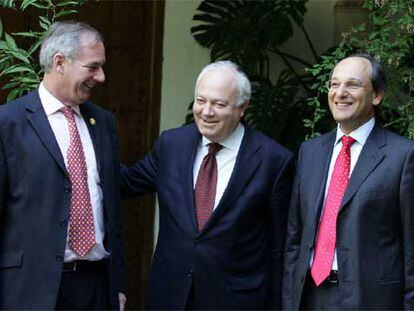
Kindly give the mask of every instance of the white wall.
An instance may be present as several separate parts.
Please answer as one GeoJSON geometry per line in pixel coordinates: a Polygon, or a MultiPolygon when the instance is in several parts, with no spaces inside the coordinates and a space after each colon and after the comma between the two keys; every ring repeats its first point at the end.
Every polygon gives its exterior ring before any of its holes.
{"type": "Polygon", "coordinates": [[[165,13],[164,43],[163,58],[163,69],[162,92],[160,131],[182,125],[184,122],[188,107],[194,96],[194,85],[200,69],[210,62],[209,50],[201,47],[194,39],[191,34],[190,29],[194,24],[192,18],[201,0],[166,0],[165,13]]]}

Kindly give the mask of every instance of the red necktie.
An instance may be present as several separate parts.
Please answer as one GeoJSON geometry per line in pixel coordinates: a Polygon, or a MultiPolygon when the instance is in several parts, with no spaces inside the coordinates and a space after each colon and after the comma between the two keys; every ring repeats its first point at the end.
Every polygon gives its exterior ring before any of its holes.
{"type": "Polygon", "coordinates": [[[342,200],[344,194],[348,184],[350,168],[350,147],[355,141],[352,137],[346,136],[342,136],[342,148],[335,162],[334,168],[331,177],[322,218],[319,227],[316,244],[313,263],[311,269],[311,274],[316,285],[319,286],[330,274],[333,261],[336,241],[336,224],[338,213],[342,200]]]}
{"type": "Polygon", "coordinates": [[[84,151],[75,121],[74,112],[70,107],[65,107],[60,110],[64,115],[68,122],[70,138],[70,143],[67,152],[67,168],[72,186],[72,191],[69,222],[69,245],[73,251],[82,257],[85,256],[95,243],[95,239],[93,215],[92,208],[87,180],[87,169],[84,151]]]}
{"type": "Polygon", "coordinates": [[[217,164],[215,154],[223,147],[219,144],[215,143],[211,143],[209,146],[209,150],[207,155],[204,158],[200,167],[195,187],[195,201],[197,217],[198,228],[200,231],[208,220],[212,213],[214,206],[216,192],[217,180],[217,164]]]}

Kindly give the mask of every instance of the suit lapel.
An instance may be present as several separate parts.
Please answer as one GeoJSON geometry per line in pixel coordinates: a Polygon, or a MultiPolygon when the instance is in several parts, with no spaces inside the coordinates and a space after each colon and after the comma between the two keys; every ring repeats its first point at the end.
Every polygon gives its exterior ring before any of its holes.
{"type": "Polygon", "coordinates": [[[341,208],[343,208],[349,201],[358,189],[361,184],[378,165],[384,158],[385,154],[379,149],[386,145],[386,140],[384,134],[384,130],[380,126],[376,125],[369,136],[363,148],[353,171],[351,175],[350,180],[342,201],[341,208]]]}
{"type": "Polygon", "coordinates": [[[180,159],[180,167],[181,177],[183,181],[183,191],[186,198],[188,211],[187,215],[189,215],[189,220],[191,223],[192,228],[194,232],[198,231],[197,227],[195,207],[194,201],[193,180],[193,168],[198,144],[201,138],[201,136],[195,124],[193,124],[188,131],[190,131],[188,139],[189,144],[187,148],[181,148],[180,159]]]}
{"type": "Polygon", "coordinates": [[[103,120],[97,120],[97,116],[92,113],[91,106],[90,102],[86,102],[80,105],[79,105],[81,113],[87,126],[93,145],[98,172],[101,179],[103,178],[101,170],[102,168],[102,154],[101,150],[102,142],[101,131],[99,130],[103,125],[103,120]]]}
{"type": "Polygon", "coordinates": [[[261,162],[261,159],[259,155],[259,151],[262,145],[254,139],[252,130],[247,126],[245,126],[245,133],[237,156],[235,165],[228,184],[218,205],[201,232],[201,233],[214,225],[219,218],[232,206],[233,201],[237,199],[239,195],[249,182],[258,168],[261,162]]]}
{"type": "Polygon", "coordinates": [[[309,180],[307,186],[313,187],[316,199],[313,211],[316,221],[315,223],[319,223],[320,214],[322,209],[323,204],[325,195],[325,187],[327,179],[329,169],[330,161],[332,156],[336,135],[336,129],[323,137],[320,145],[316,147],[316,150],[314,150],[315,160],[305,164],[307,165],[311,165],[310,171],[312,172],[311,176],[315,183],[309,180]]]}
{"type": "Polygon", "coordinates": [[[37,91],[33,91],[30,95],[26,104],[27,118],[29,122],[40,139],[45,147],[51,155],[63,173],[68,174],[66,168],[62,154],[51,127],[42,105],[37,91]]]}

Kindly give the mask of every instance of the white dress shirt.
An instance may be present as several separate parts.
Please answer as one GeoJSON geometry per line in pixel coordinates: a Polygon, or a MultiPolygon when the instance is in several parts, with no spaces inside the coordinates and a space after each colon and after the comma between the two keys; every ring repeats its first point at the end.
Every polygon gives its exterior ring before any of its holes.
{"type": "MultiPolygon", "coordinates": [[[[91,249],[85,257],[79,257],[69,246],[67,237],[65,252],[64,261],[68,262],[76,260],[101,260],[109,255],[106,251],[103,245],[104,234],[105,230],[104,226],[103,215],[102,191],[100,185],[100,180],[98,172],[95,154],[91,138],[85,121],[80,112],[79,106],[73,106],[72,108],[75,112],[75,120],[81,140],[84,151],[87,168],[88,183],[94,221],[96,243],[91,249]]],[[[39,89],[39,96],[49,122],[62,154],[66,166],[67,168],[67,151],[70,141],[70,137],[68,123],[66,117],[58,110],[65,106],[47,90],[41,82],[39,89]]]]}
{"type": "MultiPolygon", "coordinates": [[[[351,157],[350,162],[350,177],[352,173],[364,145],[375,124],[375,119],[373,116],[370,120],[365,123],[355,130],[347,135],[357,140],[351,145],[350,152],[351,157]]],[[[346,134],[342,132],[338,124],[334,147],[329,167],[328,175],[325,187],[325,192],[324,197],[323,208],[321,214],[321,218],[322,216],[329,185],[335,162],[339,154],[342,147],[342,143],[341,138],[346,134]]],[[[332,270],[338,270],[337,255],[336,248],[335,248],[333,264],[332,265],[332,270]]],[[[311,264],[313,261],[313,252],[311,258],[311,264]]]]}
{"type": "MultiPolygon", "coordinates": [[[[214,210],[219,203],[228,184],[235,165],[237,155],[243,138],[245,129],[243,125],[240,122],[239,124],[232,134],[223,141],[218,143],[223,146],[216,155],[217,167],[218,172],[216,193],[214,206],[214,210]]],[[[193,168],[193,187],[195,187],[196,182],[199,170],[204,157],[208,154],[209,145],[212,141],[203,136],[198,146],[193,168]]]]}

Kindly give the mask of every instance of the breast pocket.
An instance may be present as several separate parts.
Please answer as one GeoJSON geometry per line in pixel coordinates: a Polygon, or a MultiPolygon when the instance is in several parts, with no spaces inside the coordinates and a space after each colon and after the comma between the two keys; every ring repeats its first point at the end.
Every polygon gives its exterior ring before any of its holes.
{"type": "Polygon", "coordinates": [[[0,254],[0,269],[12,268],[17,267],[21,267],[23,262],[23,252],[24,251],[21,250],[17,251],[11,251],[0,254]]]}

